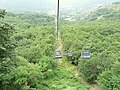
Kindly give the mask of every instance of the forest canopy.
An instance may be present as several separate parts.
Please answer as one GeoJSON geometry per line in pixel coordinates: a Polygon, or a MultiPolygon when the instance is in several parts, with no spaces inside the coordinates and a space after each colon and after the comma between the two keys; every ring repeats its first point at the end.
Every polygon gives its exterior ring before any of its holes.
{"type": "MultiPolygon", "coordinates": [[[[17,12],[8,11],[0,9],[0,90],[96,90],[95,86],[101,90],[120,90],[120,42],[120,2],[116,2],[111,4],[97,7],[94,11],[90,11],[90,13],[82,14],[82,15],[77,11],[74,18],[76,20],[65,21],[65,14],[63,19],[61,15],[59,22],[59,27],[58,38],[56,39],[56,29],[55,25],[56,19],[54,15],[48,15],[47,13],[27,12],[23,12],[15,13],[17,12]],[[57,51],[60,51],[61,59],[55,59],[54,56],[58,54],[57,51]],[[91,57],[84,58],[81,53],[88,53],[91,57]]],[[[68,18],[72,16],[73,18],[74,12],[72,15],[66,14],[68,18]]]]}

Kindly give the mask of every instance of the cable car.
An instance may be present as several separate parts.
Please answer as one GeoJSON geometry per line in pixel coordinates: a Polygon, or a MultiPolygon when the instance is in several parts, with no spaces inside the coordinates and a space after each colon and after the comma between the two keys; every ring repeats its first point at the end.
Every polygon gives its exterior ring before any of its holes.
{"type": "Polygon", "coordinates": [[[89,52],[82,52],[81,54],[82,58],[90,58],[91,56],[89,52]]]}
{"type": "Polygon", "coordinates": [[[68,57],[69,60],[71,60],[73,55],[72,53],[68,53],[66,50],[64,53],[63,51],[63,55],[67,57],[68,57]]]}
{"type": "Polygon", "coordinates": [[[60,55],[56,55],[52,58],[57,59],[61,59],[63,57],[60,55]]]}
{"type": "Polygon", "coordinates": [[[71,60],[72,60],[72,55],[73,57],[72,53],[68,53],[68,59],[71,60]]]}
{"type": "Polygon", "coordinates": [[[56,47],[55,52],[55,56],[52,58],[57,59],[59,59],[63,57],[60,55],[60,51],[59,47],[56,47]]]}
{"type": "Polygon", "coordinates": [[[62,58],[62,57],[59,52],[56,52],[56,55],[52,58],[57,59],[58,59],[62,58]]]}
{"type": "Polygon", "coordinates": [[[68,53],[68,57],[72,57],[72,53],[68,53]]]}
{"type": "Polygon", "coordinates": [[[82,49],[83,50],[85,50],[81,53],[81,57],[84,58],[91,58],[91,53],[90,52],[91,48],[91,44],[90,46],[87,46],[82,49]]]}

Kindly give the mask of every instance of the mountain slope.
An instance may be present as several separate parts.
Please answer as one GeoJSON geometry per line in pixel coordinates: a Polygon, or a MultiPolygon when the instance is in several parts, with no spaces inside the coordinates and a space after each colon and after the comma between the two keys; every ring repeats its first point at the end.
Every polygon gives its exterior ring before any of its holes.
{"type": "Polygon", "coordinates": [[[120,2],[117,2],[103,6],[100,6],[91,10],[91,12],[87,14],[86,15],[83,19],[84,20],[88,20],[92,21],[102,19],[116,20],[120,20],[120,2]]]}

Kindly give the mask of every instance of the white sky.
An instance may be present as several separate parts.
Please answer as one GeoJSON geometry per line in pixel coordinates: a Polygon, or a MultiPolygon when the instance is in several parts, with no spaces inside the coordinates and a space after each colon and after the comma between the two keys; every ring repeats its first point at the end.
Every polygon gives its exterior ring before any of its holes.
{"type": "MultiPolygon", "coordinates": [[[[43,8],[48,9],[55,9],[58,0],[0,0],[0,8],[11,9],[9,10],[14,9],[30,10],[36,10],[45,9],[43,8]]],[[[78,9],[80,8],[84,8],[88,7],[88,8],[92,6],[94,6],[98,4],[104,4],[117,1],[120,1],[120,0],[60,0],[60,7],[75,7],[73,8],[77,7],[78,9]]]]}

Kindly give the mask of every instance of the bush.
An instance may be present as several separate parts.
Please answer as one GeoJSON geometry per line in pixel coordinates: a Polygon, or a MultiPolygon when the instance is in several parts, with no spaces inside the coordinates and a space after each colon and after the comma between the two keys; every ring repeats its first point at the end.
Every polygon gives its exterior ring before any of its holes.
{"type": "Polygon", "coordinates": [[[84,59],[80,60],[78,67],[80,72],[81,76],[87,80],[85,81],[87,81],[92,84],[95,83],[97,83],[97,80],[96,82],[98,75],[99,77],[99,74],[106,70],[110,70],[108,69],[112,67],[111,66],[114,62],[114,60],[110,58],[111,57],[107,55],[106,52],[104,52],[99,55],[100,56],[89,58],[91,59],[84,59]]]}
{"type": "Polygon", "coordinates": [[[98,78],[98,82],[101,88],[101,90],[120,90],[120,68],[119,70],[120,66],[120,62],[116,62],[118,63],[114,64],[112,68],[110,68],[112,69],[108,71],[104,71],[98,78]]]}
{"type": "MultiPolygon", "coordinates": [[[[48,90],[43,88],[48,88],[48,85],[46,81],[47,80],[52,77],[53,73],[54,75],[54,70],[56,67],[56,62],[54,62],[52,58],[45,56],[42,57],[39,61],[39,63],[34,64],[29,62],[28,60],[23,57],[19,56],[17,56],[18,62],[17,60],[18,67],[9,74],[11,75],[7,78],[10,78],[8,84],[10,83],[10,85],[15,89],[10,89],[13,90],[29,90],[27,89],[32,90],[36,89],[39,90],[48,90]]],[[[7,88],[9,88],[8,86],[7,88]]]]}

